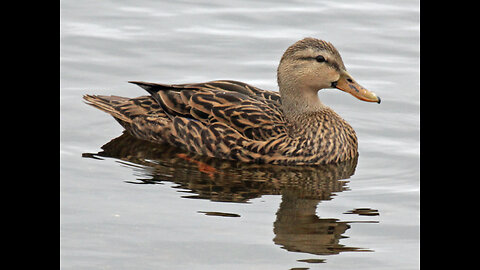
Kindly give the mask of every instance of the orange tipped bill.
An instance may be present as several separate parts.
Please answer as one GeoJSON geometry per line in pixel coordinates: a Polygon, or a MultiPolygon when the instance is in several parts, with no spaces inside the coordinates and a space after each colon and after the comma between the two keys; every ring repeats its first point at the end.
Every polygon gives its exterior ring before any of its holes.
{"type": "Polygon", "coordinates": [[[380,97],[378,97],[375,93],[370,91],[366,89],[362,86],[360,85],[348,75],[347,74],[345,75],[340,77],[340,79],[332,85],[334,87],[341,90],[346,92],[361,100],[369,102],[375,102],[380,103],[381,101],[380,97]]]}

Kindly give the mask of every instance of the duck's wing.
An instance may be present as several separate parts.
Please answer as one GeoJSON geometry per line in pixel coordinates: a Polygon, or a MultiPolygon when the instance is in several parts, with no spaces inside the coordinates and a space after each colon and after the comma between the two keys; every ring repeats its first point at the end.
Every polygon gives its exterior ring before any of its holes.
{"type": "Polygon", "coordinates": [[[204,91],[213,90],[235,92],[239,93],[258,99],[279,104],[281,104],[281,100],[279,92],[264,90],[248,84],[242,82],[230,80],[219,80],[203,83],[181,84],[162,84],[138,81],[128,81],[141,87],[150,92],[151,91],[157,92],[160,90],[181,91],[182,90],[206,90],[204,91]]]}
{"type": "MultiPolygon", "coordinates": [[[[248,139],[263,141],[282,133],[286,132],[286,122],[280,107],[281,102],[279,93],[260,89],[244,83],[233,81],[215,81],[204,83],[171,85],[131,81],[147,90],[172,121],[177,117],[183,118],[178,121],[181,126],[198,126],[196,125],[207,126],[217,123],[223,124],[222,130],[230,128],[232,132],[236,132],[248,139]],[[201,123],[188,123],[189,121],[199,122],[201,123]]],[[[198,131],[177,128],[179,133],[189,133],[196,134],[198,131]]]]}

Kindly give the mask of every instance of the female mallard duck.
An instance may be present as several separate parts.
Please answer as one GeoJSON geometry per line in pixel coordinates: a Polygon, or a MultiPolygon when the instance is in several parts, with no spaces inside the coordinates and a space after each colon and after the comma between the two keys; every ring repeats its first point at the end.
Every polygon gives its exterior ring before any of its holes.
{"type": "Polygon", "coordinates": [[[224,80],[204,83],[171,85],[132,81],[149,92],[150,96],[131,98],[112,96],[85,95],[84,99],[91,105],[112,115],[125,129],[138,138],[158,143],[168,143],[197,154],[226,159],[248,162],[293,165],[312,165],[339,162],[353,158],[357,155],[357,139],[354,129],[335,112],[320,101],[316,93],[322,88],[336,88],[349,93],[361,100],[380,103],[380,98],[357,83],[347,72],[339,53],[331,43],[312,38],[305,38],[295,43],[286,50],[280,61],[277,72],[279,92],[267,91],[241,82],[224,80]]]}

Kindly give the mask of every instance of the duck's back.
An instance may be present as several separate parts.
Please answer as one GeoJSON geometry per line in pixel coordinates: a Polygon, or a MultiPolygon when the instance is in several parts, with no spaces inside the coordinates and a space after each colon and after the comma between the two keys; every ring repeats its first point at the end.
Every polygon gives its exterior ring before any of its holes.
{"type": "Polygon", "coordinates": [[[135,98],[128,98],[113,96],[97,96],[87,95],[83,98],[92,105],[112,115],[125,129],[138,138],[158,143],[168,143],[197,154],[220,158],[249,162],[279,164],[295,164],[299,165],[338,162],[356,156],[356,138],[352,128],[334,112],[328,111],[309,116],[295,125],[286,120],[281,107],[281,99],[279,93],[260,89],[244,83],[233,81],[213,81],[208,83],[171,85],[140,82],[133,82],[148,91],[151,96],[143,96],[135,98]]]}

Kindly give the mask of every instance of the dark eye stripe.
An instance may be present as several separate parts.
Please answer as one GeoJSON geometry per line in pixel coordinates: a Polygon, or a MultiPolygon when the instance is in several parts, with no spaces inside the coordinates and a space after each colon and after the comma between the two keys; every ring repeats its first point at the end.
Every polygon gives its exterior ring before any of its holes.
{"type": "MultiPolygon", "coordinates": [[[[323,62],[327,64],[338,71],[342,70],[341,69],[337,62],[333,61],[331,62],[324,58],[326,60],[323,62]]],[[[297,59],[302,60],[306,60],[310,61],[313,60],[317,61],[318,56],[316,57],[300,57],[297,59]]]]}
{"type": "Polygon", "coordinates": [[[319,55],[320,56],[312,57],[301,57],[297,59],[304,60],[316,60],[318,62],[328,62],[323,56],[319,55]]]}
{"type": "Polygon", "coordinates": [[[297,59],[302,60],[315,60],[315,57],[300,57],[297,59]]]}

